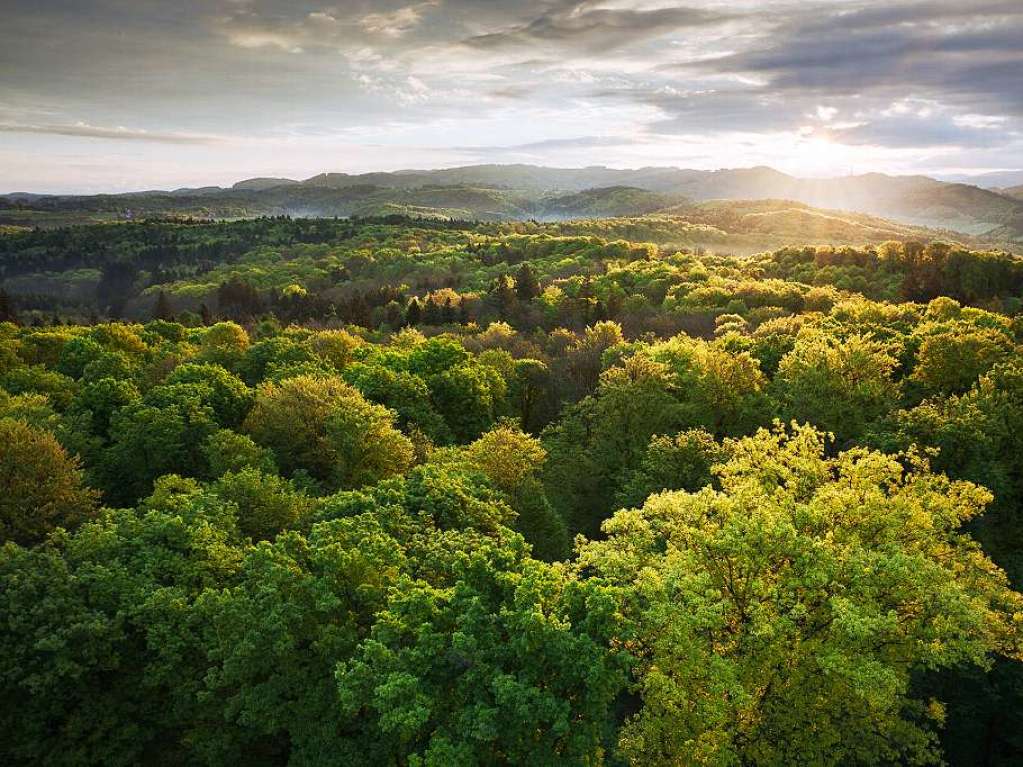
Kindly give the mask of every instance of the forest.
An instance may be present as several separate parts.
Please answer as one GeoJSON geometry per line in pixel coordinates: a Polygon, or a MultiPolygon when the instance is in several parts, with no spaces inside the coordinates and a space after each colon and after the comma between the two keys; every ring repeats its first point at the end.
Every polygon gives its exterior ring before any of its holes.
{"type": "Polygon", "coordinates": [[[867,217],[835,219],[808,208],[762,204],[755,208],[704,207],[702,216],[646,215],[550,222],[380,216],[342,219],[161,220],[0,231],[0,711],[0,760],[9,765],[387,765],[413,767],[489,765],[706,765],[710,767],[943,764],[1006,767],[1023,763],[1023,257],[1004,251],[877,228],[867,217]]]}

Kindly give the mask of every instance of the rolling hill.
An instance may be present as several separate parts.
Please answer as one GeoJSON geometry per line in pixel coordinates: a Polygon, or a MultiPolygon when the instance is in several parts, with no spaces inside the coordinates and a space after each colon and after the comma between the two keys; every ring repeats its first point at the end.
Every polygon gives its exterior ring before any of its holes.
{"type": "Polygon", "coordinates": [[[797,178],[766,167],[709,171],[654,167],[626,170],[597,167],[567,169],[525,165],[481,165],[456,168],[359,174],[323,173],[301,181],[281,178],[252,178],[228,188],[210,187],[112,195],[62,196],[11,195],[0,198],[0,223],[30,225],[46,219],[79,215],[111,220],[160,215],[181,215],[209,218],[241,218],[262,215],[322,216],[378,215],[383,212],[421,212],[425,215],[486,220],[551,219],[644,214],[689,200],[789,200],[816,207],[879,216],[905,224],[952,231],[1009,243],[1023,242],[1023,202],[1018,189],[999,192],[962,183],[949,183],[922,176],[891,176],[877,173],[826,179],[797,178]]]}

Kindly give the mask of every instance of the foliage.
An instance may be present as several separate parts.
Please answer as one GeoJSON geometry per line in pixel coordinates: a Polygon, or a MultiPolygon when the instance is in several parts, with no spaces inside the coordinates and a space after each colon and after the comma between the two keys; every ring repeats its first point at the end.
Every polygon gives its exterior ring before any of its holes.
{"type": "Polygon", "coordinates": [[[79,462],[68,455],[52,435],[18,420],[3,417],[0,421],[0,542],[11,541],[24,545],[39,543],[56,527],[73,528],[95,514],[97,493],[83,485],[79,462]]]}
{"type": "MultiPolygon", "coordinates": [[[[0,236],[0,305],[0,583],[0,760],[13,765],[340,764],[912,764],[936,762],[1006,766],[1023,761],[1019,598],[1007,585],[1023,583],[1023,274],[1018,256],[906,239],[921,232],[778,202],[684,204],[667,214],[548,223],[385,218],[146,222],[7,233],[0,236]],[[856,230],[869,246],[817,245],[856,230]],[[782,237],[787,247],[752,255],[763,236],[782,237]],[[777,416],[804,425],[762,432],[777,416]]],[[[426,190],[402,203],[519,204],[513,192],[426,190]]],[[[646,204],[650,197],[623,188],[549,199],[561,207],[646,204]]]]}
{"type": "Polygon", "coordinates": [[[762,431],[735,444],[733,457],[718,470],[722,489],[657,494],[641,509],[619,512],[603,526],[608,540],[584,546],[578,565],[623,589],[624,608],[636,629],[637,685],[644,706],[622,731],[622,749],[636,764],[783,764],[796,754],[806,764],[926,762],[936,760],[934,728],[943,720],[941,704],[914,699],[909,691],[913,670],[986,663],[990,650],[1016,652],[1022,599],[1007,588],[1005,577],[958,528],[981,511],[991,497],[985,489],[932,474],[923,460],[907,455],[908,468],[895,458],[858,448],[827,459],[823,436],[808,426],[790,433],[762,431]]]}

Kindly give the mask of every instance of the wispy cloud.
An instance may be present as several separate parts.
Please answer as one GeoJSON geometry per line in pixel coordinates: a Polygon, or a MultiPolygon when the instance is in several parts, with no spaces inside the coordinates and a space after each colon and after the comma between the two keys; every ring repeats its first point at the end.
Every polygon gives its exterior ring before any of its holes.
{"type": "Polygon", "coordinates": [[[465,44],[482,49],[551,45],[571,50],[595,53],[617,49],[669,33],[723,22],[731,18],[730,14],[704,8],[684,7],[666,7],[644,10],[629,8],[609,8],[591,0],[570,0],[556,3],[554,7],[541,13],[527,22],[468,38],[465,44]]]}
{"type": "Polygon", "coordinates": [[[124,141],[139,141],[175,144],[215,144],[224,141],[223,137],[180,132],[152,132],[144,130],[121,127],[107,127],[91,125],[83,122],[68,124],[42,124],[7,122],[0,122],[0,132],[52,135],[99,139],[110,139],[124,141]]]}

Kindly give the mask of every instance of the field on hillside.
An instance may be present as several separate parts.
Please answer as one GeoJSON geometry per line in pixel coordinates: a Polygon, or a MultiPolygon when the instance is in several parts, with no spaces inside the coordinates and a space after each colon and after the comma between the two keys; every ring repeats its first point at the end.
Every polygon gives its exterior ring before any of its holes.
{"type": "MultiPolygon", "coordinates": [[[[787,202],[689,203],[642,215],[543,222],[378,218],[134,222],[0,232],[0,720],[6,764],[486,765],[819,764],[906,763],[1017,765],[1023,758],[1023,665],[1020,661],[1023,569],[1023,259],[1007,251],[942,240],[939,232],[787,202]]],[[[556,203],[574,215],[597,205],[585,195],[556,203]]]]}

